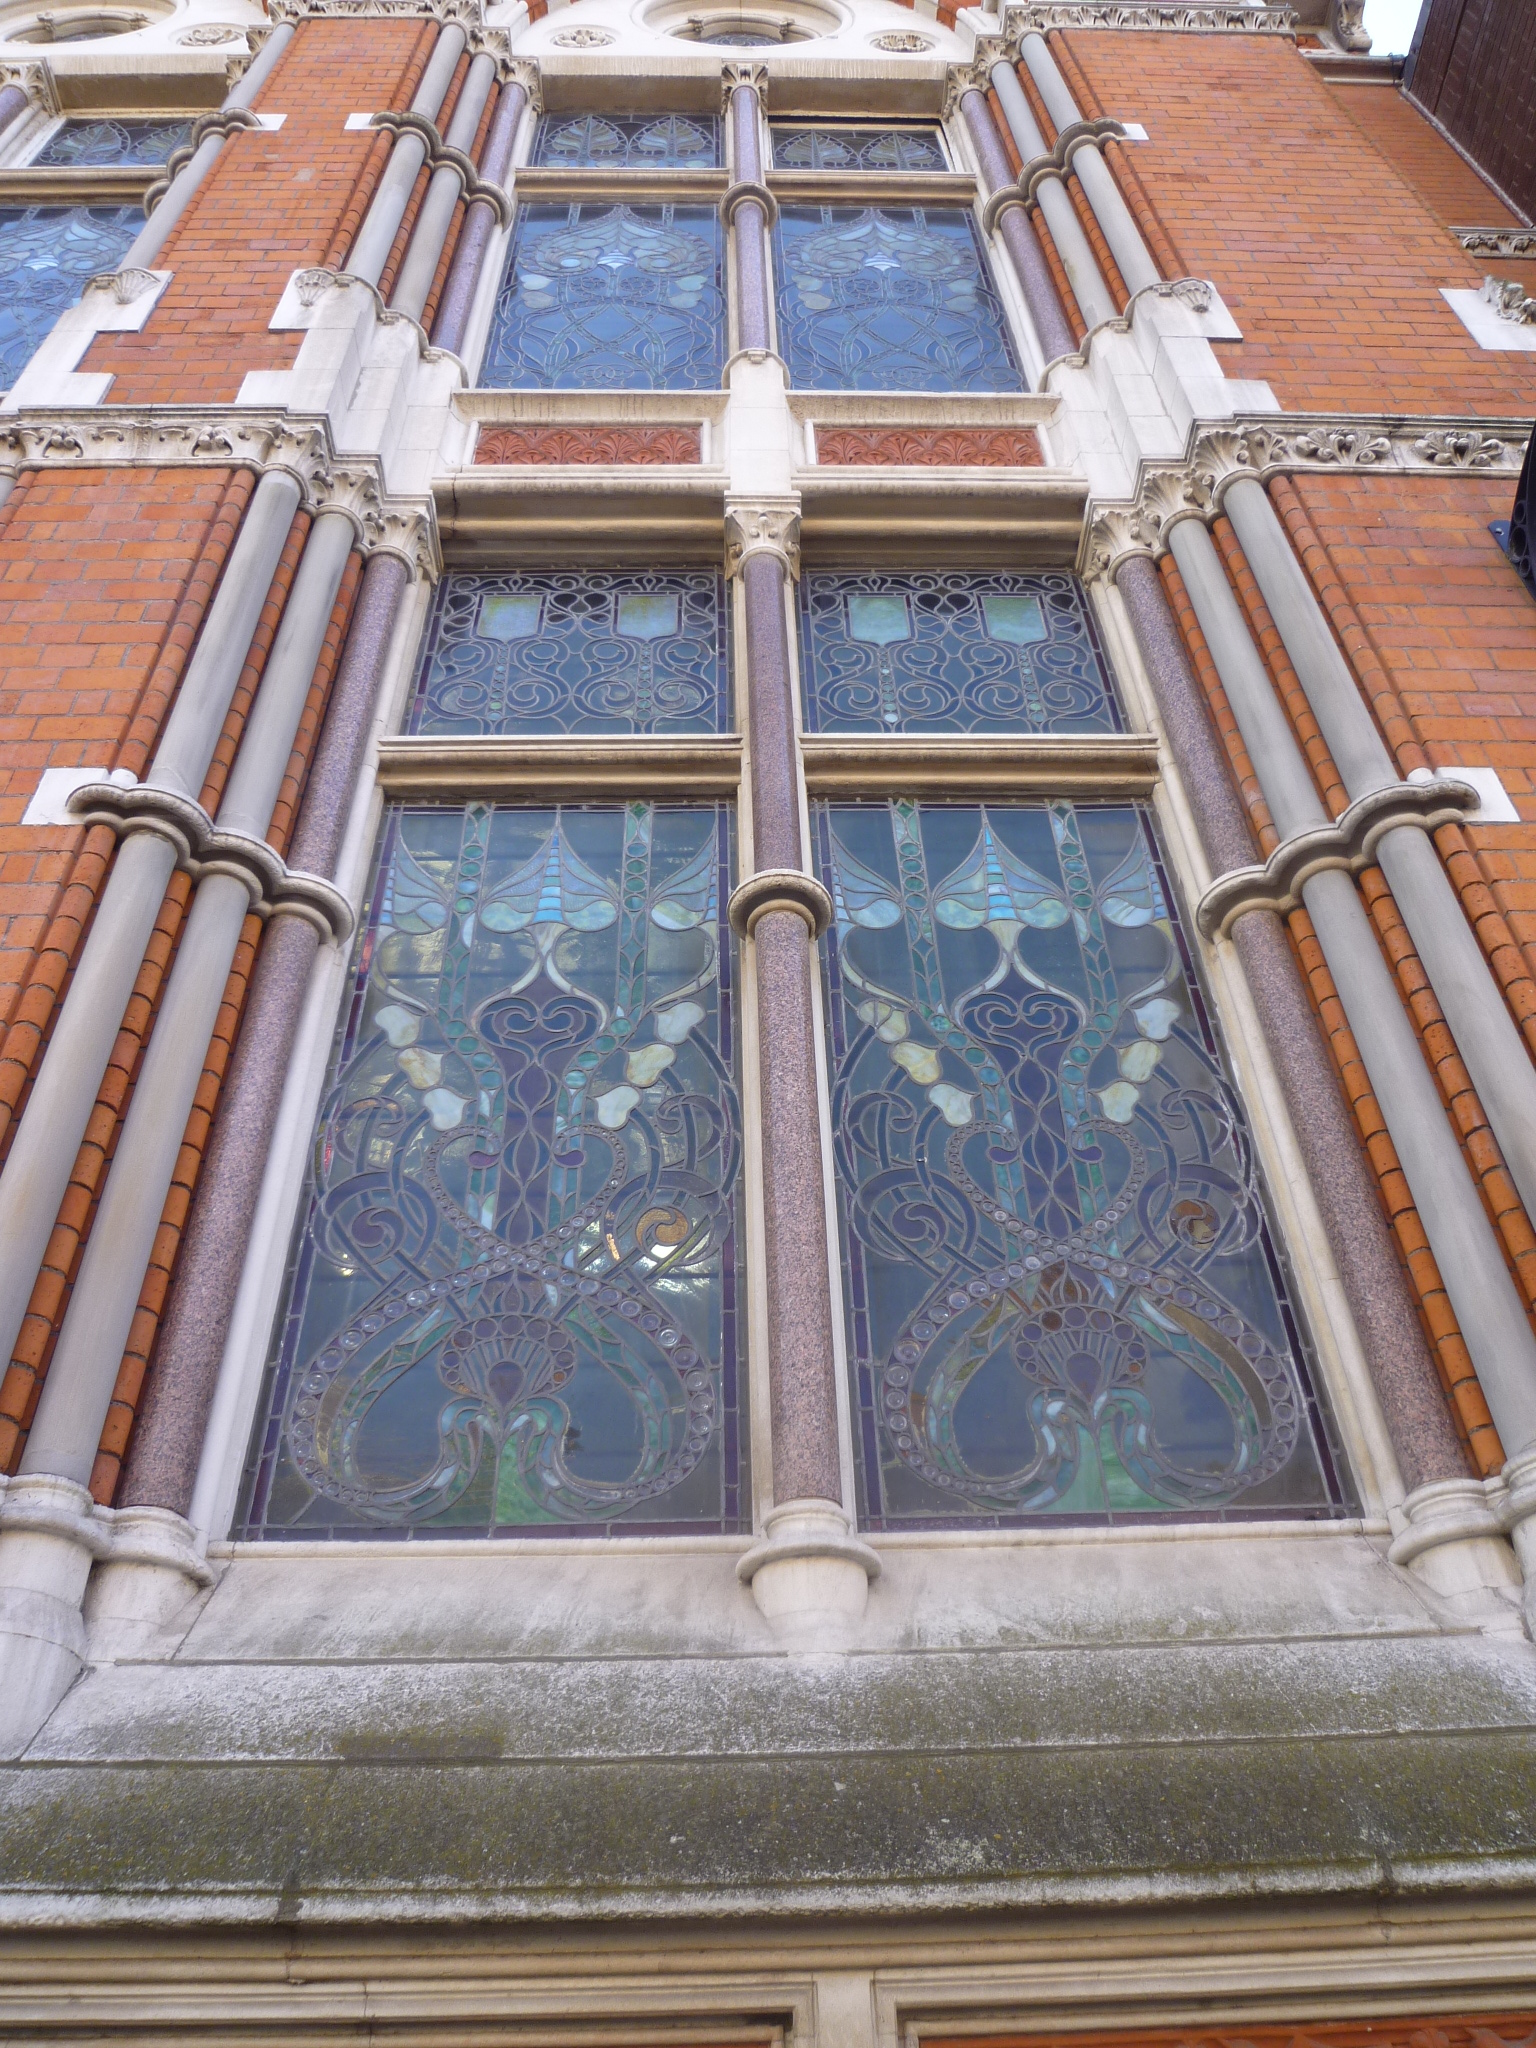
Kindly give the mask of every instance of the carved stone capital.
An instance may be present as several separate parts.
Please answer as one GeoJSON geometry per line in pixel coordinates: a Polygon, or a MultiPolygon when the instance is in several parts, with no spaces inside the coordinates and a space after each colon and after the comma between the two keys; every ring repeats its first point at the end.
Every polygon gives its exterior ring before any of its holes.
{"type": "Polygon", "coordinates": [[[315,926],[324,940],[346,941],[355,923],[349,902],[333,885],[319,877],[289,869],[269,843],[244,834],[220,830],[202,807],[192,800],[147,784],[124,788],[114,782],[82,785],[69,800],[69,808],[82,825],[106,824],[120,838],[146,832],[168,840],[176,851],[177,867],[197,881],[219,873],[237,880],[247,889],[252,909],[263,918],[279,914],[296,915],[315,926]]]}
{"type": "Polygon", "coordinates": [[[1006,53],[999,38],[985,38],[978,41],[972,62],[964,64],[953,64],[948,67],[941,118],[946,124],[960,114],[962,101],[968,92],[987,90],[991,66],[994,62],[1006,60],[1006,53]],[[991,54],[983,56],[984,49],[991,54]]]}
{"type": "Polygon", "coordinates": [[[728,501],[725,513],[725,542],[727,575],[738,576],[745,561],[753,554],[770,553],[780,560],[792,578],[798,579],[800,555],[800,508],[797,498],[760,501],[728,501]]]}
{"type": "Polygon", "coordinates": [[[1509,259],[1536,257],[1536,230],[1504,227],[1488,228],[1460,227],[1451,230],[1462,247],[1470,253],[1489,255],[1509,259]]]}
{"type": "Polygon", "coordinates": [[[55,83],[50,68],[43,60],[8,60],[0,65],[0,85],[15,85],[25,92],[34,107],[54,117],[62,111],[55,83]]]}
{"type": "Polygon", "coordinates": [[[1368,53],[1372,46],[1372,39],[1363,24],[1364,0],[1333,0],[1329,26],[1341,47],[1348,51],[1363,54],[1368,53]]]}
{"type": "Polygon", "coordinates": [[[726,61],[721,68],[721,104],[723,113],[729,113],[734,93],[743,88],[755,92],[761,106],[766,107],[769,81],[769,68],[763,61],[741,59],[726,61]]]}
{"type": "Polygon", "coordinates": [[[828,891],[810,875],[794,868],[761,870],[738,885],[728,901],[728,916],[733,929],[742,937],[750,937],[759,919],[773,912],[789,912],[804,921],[813,939],[821,937],[832,921],[834,907],[828,891]]]}

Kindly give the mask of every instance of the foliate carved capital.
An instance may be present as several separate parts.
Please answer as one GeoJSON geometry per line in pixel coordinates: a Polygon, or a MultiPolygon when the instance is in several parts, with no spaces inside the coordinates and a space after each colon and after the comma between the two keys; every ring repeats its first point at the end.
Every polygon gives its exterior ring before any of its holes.
{"type": "Polygon", "coordinates": [[[792,578],[798,579],[800,559],[800,510],[797,498],[761,501],[728,501],[725,514],[725,539],[727,575],[738,576],[745,561],[755,554],[771,554],[782,563],[792,578]]]}
{"type": "Polygon", "coordinates": [[[721,96],[722,112],[729,113],[735,91],[745,88],[756,94],[761,105],[766,107],[769,81],[769,70],[765,62],[748,60],[730,60],[721,66],[721,96]]]}
{"type": "Polygon", "coordinates": [[[978,41],[972,62],[951,65],[947,69],[945,94],[941,117],[946,123],[960,115],[962,101],[968,92],[987,90],[992,64],[1006,60],[1006,49],[999,38],[983,38],[978,41]]]}
{"type": "Polygon", "coordinates": [[[1451,231],[1464,249],[1471,253],[1491,255],[1508,259],[1536,256],[1536,230],[1504,227],[1488,228],[1461,227],[1451,231]]]}
{"type": "Polygon", "coordinates": [[[274,21],[297,22],[309,17],[336,18],[418,18],[461,23],[466,29],[483,26],[483,7],[478,0],[269,0],[268,13],[274,21]]]}
{"type": "Polygon", "coordinates": [[[26,93],[33,106],[55,116],[61,112],[57,91],[50,67],[40,60],[29,61],[7,61],[0,64],[0,86],[14,85],[26,93]]]}

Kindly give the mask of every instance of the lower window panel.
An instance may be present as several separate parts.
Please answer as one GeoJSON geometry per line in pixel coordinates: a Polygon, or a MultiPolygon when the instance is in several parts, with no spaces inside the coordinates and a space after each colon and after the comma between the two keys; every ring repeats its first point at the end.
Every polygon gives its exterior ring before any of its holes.
{"type": "Polygon", "coordinates": [[[731,817],[724,805],[401,807],[387,816],[353,982],[322,1106],[283,1320],[246,1481],[247,1537],[738,1530],[745,1507],[746,1417],[737,1358],[739,1111],[735,1080],[732,943],[724,912],[731,878],[731,817]]]}
{"type": "Polygon", "coordinates": [[[862,1517],[874,1529],[1070,1518],[1094,1521],[1338,1511],[1337,1464],[1304,1367],[1241,1105],[1225,1071],[1175,919],[1148,816],[1137,806],[916,804],[819,805],[818,859],[837,911],[826,949],[833,1125],[862,1517]]]}

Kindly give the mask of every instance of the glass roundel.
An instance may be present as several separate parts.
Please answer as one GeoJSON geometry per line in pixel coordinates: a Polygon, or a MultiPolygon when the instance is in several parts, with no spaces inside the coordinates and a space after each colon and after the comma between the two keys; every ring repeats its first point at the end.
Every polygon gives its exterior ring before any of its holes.
{"type": "Polygon", "coordinates": [[[729,814],[725,806],[619,806],[400,808],[388,818],[354,980],[316,1136],[307,1211],[297,1238],[286,1313],[246,1491],[245,1528],[253,1537],[739,1528],[746,1443],[736,1351],[740,1120],[734,1076],[729,814]]]}
{"type": "Polygon", "coordinates": [[[874,1528],[1029,1519],[1328,1513],[1338,1498],[1323,1421],[1308,1388],[1241,1108],[1224,1071],[1183,953],[1147,819],[1135,806],[915,804],[819,806],[819,863],[836,908],[826,955],[833,1118],[863,1513],[874,1528]]]}

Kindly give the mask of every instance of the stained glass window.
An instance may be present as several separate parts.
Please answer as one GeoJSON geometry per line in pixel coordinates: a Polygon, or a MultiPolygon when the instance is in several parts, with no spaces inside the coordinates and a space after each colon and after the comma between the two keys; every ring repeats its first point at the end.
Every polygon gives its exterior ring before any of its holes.
{"type": "Polygon", "coordinates": [[[1120,720],[1079,583],[1070,573],[980,574],[941,571],[922,575],[807,571],[800,584],[807,729],[826,732],[1094,733],[1120,730],[1120,720]]]}
{"type": "Polygon", "coordinates": [[[806,388],[962,391],[1023,389],[1001,302],[994,290],[970,215],[959,209],[921,209],[785,206],[776,229],[780,345],[794,383],[806,388]]]}
{"type": "Polygon", "coordinates": [[[656,169],[715,167],[719,160],[719,123],[714,117],[673,115],[630,117],[582,115],[542,121],[532,159],[535,164],[576,168],[656,169]]]}
{"type": "Polygon", "coordinates": [[[190,142],[193,123],[187,120],[95,118],[65,121],[49,138],[32,162],[35,167],[94,167],[163,165],[175,150],[190,142]]]}
{"type": "Polygon", "coordinates": [[[421,661],[411,731],[443,734],[713,733],[729,729],[727,617],[722,579],[716,570],[599,572],[469,573],[446,575],[439,584],[421,661]]]}
{"type": "Polygon", "coordinates": [[[818,806],[819,861],[837,911],[826,951],[833,1109],[863,1512],[874,1527],[1078,1517],[1327,1513],[1337,1497],[1323,1424],[1307,1387],[1242,1111],[1224,1070],[1181,944],[1147,820],[1137,807],[920,805],[818,806]]]}
{"type": "Polygon", "coordinates": [[[797,123],[771,123],[773,162],[780,169],[863,171],[948,171],[950,167],[936,128],[912,129],[831,125],[811,126],[797,123]]]}
{"type": "Polygon", "coordinates": [[[11,386],[49,332],[59,314],[78,300],[83,285],[93,274],[114,269],[144,224],[142,209],[135,206],[38,206],[0,208],[0,390],[11,386]]]}
{"type": "Polygon", "coordinates": [[[723,362],[725,303],[721,282],[720,225],[716,211],[704,206],[539,204],[520,208],[511,258],[496,309],[481,382],[491,387],[697,389],[717,387],[723,362]]]}
{"type": "Polygon", "coordinates": [[[247,1486],[246,1526],[252,1535],[738,1528],[746,1442],[736,1356],[739,1122],[733,1063],[729,813],[723,806],[620,806],[401,808],[388,818],[356,974],[321,1116],[282,1336],[247,1486]]]}

